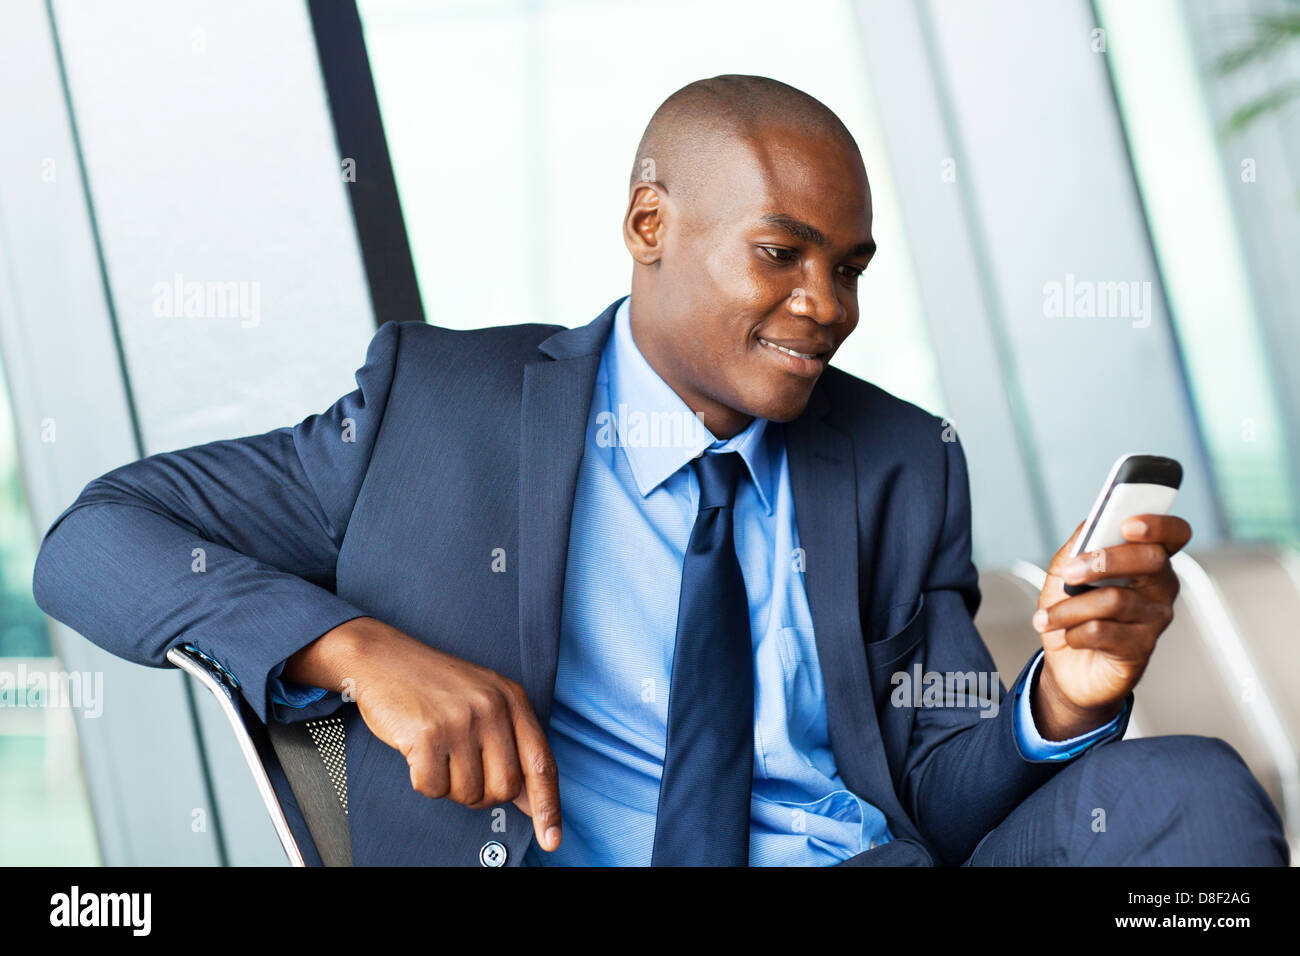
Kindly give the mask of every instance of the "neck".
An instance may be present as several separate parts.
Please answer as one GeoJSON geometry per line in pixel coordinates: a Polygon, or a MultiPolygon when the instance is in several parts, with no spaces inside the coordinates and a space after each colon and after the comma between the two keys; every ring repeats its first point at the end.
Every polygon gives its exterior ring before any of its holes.
{"type": "Polygon", "coordinates": [[[753,416],[734,410],[702,394],[699,390],[690,387],[678,370],[684,363],[676,362],[676,356],[666,347],[661,348],[660,340],[651,331],[663,327],[656,319],[653,312],[647,313],[644,307],[646,300],[637,297],[635,283],[629,306],[629,324],[634,344],[651,367],[700,420],[713,436],[721,440],[729,439],[745,429],[753,420],[753,416]]]}

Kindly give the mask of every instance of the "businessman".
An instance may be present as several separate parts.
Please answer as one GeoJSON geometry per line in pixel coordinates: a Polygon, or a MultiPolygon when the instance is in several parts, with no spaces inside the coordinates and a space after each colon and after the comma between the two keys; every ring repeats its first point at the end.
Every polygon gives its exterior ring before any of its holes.
{"type": "MultiPolygon", "coordinates": [[[[226,668],[261,719],[297,722],[337,711],[346,692],[349,827],[356,864],[579,865],[1284,864],[1288,856],[1276,810],[1237,755],[1220,740],[1188,736],[1121,741],[1137,685],[1179,589],[1168,560],[1192,535],[1182,518],[1142,514],[1124,526],[1127,543],[1069,562],[1067,541],[1052,561],[1035,620],[1043,644],[1006,692],[996,678],[985,700],[897,700],[895,674],[992,675],[995,667],[971,620],[981,600],[971,553],[968,479],[962,445],[937,417],[828,365],[858,321],[857,282],[875,252],[868,181],[857,145],[837,117],[813,97],[768,78],[723,75],[681,88],[654,113],[635,155],[622,234],[633,261],[631,292],[575,330],[535,325],[456,332],[416,323],[386,323],[373,338],[353,392],[294,427],[153,456],[93,480],[44,537],[33,584],[40,607],[113,653],[158,667],[171,647],[188,643],[226,668]],[[1133,583],[1066,597],[1062,585],[1119,576],[1133,583]]],[[[297,836],[312,851],[291,793],[279,786],[297,836]]]]}

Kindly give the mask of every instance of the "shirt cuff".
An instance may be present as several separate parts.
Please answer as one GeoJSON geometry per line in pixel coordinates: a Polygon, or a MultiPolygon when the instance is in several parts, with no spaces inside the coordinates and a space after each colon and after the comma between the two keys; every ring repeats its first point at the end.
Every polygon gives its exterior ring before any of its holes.
{"type": "Polygon", "coordinates": [[[301,709],[320,700],[328,694],[328,690],[290,681],[281,681],[281,675],[286,662],[281,661],[269,674],[267,683],[270,696],[273,703],[296,709],[301,709]]]}
{"type": "Polygon", "coordinates": [[[1015,731],[1020,751],[1027,759],[1041,761],[1061,761],[1073,758],[1102,739],[1115,732],[1128,709],[1129,703],[1126,697],[1120,713],[1106,724],[1087,733],[1062,741],[1047,741],[1040,735],[1034,722],[1031,706],[1031,690],[1044,654],[1040,649],[1021,685],[1018,699],[1015,704],[1015,731]]]}

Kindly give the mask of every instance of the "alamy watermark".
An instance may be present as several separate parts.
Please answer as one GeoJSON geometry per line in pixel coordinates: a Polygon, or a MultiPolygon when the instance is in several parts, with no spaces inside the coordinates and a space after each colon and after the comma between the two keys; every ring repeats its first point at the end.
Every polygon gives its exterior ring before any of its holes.
{"type": "Polygon", "coordinates": [[[620,403],[616,411],[598,411],[595,420],[596,430],[595,441],[598,447],[701,448],[713,441],[712,437],[699,415],[688,410],[674,411],[654,411],[630,410],[625,403],[620,403]]]}
{"type": "Polygon", "coordinates": [[[890,696],[890,704],[895,707],[954,708],[979,707],[981,718],[996,718],[999,708],[1000,681],[998,672],[950,672],[924,671],[918,662],[910,671],[898,671],[891,675],[890,681],[894,688],[890,696]]]}
{"type": "Polygon", "coordinates": [[[1151,321],[1152,285],[1150,281],[1105,281],[1077,280],[1073,273],[1067,273],[1064,282],[1050,281],[1043,285],[1043,315],[1049,318],[1113,318],[1130,319],[1133,328],[1147,328],[1151,321]]]}
{"type": "Polygon", "coordinates": [[[161,318],[195,318],[214,319],[239,318],[241,328],[256,328],[260,322],[260,283],[255,281],[187,281],[181,273],[175,273],[170,282],[160,281],[152,286],[152,315],[161,318]]]}
{"type": "Polygon", "coordinates": [[[83,711],[86,718],[99,718],[103,709],[103,673],[54,670],[29,668],[26,662],[20,661],[16,666],[10,665],[5,669],[0,669],[0,708],[76,708],[83,711]]]}
{"type": "Polygon", "coordinates": [[[130,929],[133,936],[148,936],[151,931],[151,892],[83,892],[78,885],[72,885],[67,893],[56,893],[50,897],[51,910],[49,920],[51,926],[59,928],[94,927],[114,927],[130,929]]]}

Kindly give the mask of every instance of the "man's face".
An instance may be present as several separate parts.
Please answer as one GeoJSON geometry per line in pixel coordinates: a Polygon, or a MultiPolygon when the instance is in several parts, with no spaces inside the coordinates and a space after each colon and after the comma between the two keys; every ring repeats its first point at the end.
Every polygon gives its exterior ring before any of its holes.
{"type": "Polygon", "coordinates": [[[752,416],[786,422],[801,414],[825,365],[858,323],[857,278],[872,256],[870,189],[858,153],[832,141],[782,129],[768,132],[728,151],[711,169],[710,180],[687,201],[668,196],[663,206],[662,246],[654,295],[657,314],[638,319],[634,297],[633,332],[651,364],[719,437],[739,431],[752,416]]]}

